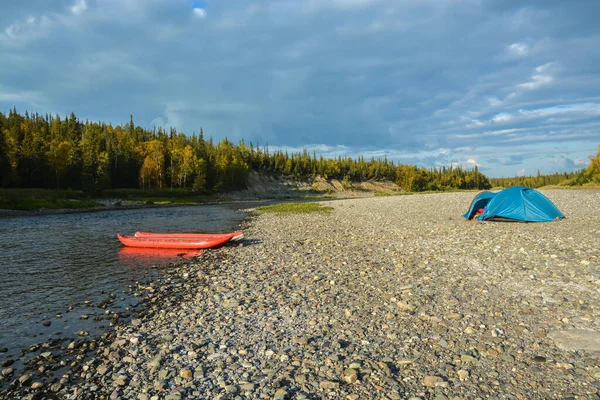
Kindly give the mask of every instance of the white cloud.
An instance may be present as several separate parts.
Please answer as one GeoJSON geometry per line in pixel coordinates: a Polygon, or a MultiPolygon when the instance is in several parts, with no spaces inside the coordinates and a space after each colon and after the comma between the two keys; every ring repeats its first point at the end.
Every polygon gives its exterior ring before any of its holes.
{"type": "Polygon", "coordinates": [[[25,42],[37,38],[44,37],[48,32],[51,27],[55,25],[55,21],[48,15],[43,15],[40,17],[29,16],[21,20],[19,20],[7,26],[4,30],[3,34],[0,32],[0,46],[3,42],[5,43],[14,46],[21,42],[25,42]]]}
{"type": "Polygon", "coordinates": [[[516,176],[525,176],[525,171],[526,173],[525,169],[521,169],[516,172],[516,176]]]}
{"type": "Polygon", "coordinates": [[[8,38],[12,39],[16,39],[20,31],[20,26],[18,23],[14,23],[5,28],[5,34],[8,38]]]}
{"type": "Polygon", "coordinates": [[[555,80],[551,75],[533,75],[531,81],[523,83],[517,85],[518,88],[529,90],[533,90],[538,89],[551,83],[555,80]]]}
{"type": "Polygon", "coordinates": [[[554,64],[555,63],[551,62],[539,66],[535,68],[535,71],[538,73],[542,73],[549,70],[554,64]]]}
{"type": "Polygon", "coordinates": [[[0,92],[0,102],[9,102],[7,103],[14,102],[36,102],[40,100],[41,96],[40,92],[34,91],[7,92],[3,88],[0,92]]]}
{"type": "Polygon", "coordinates": [[[202,8],[197,8],[199,7],[193,9],[193,11],[194,15],[199,18],[205,18],[207,15],[206,10],[202,8]]]}
{"type": "MultiPolygon", "coordinates": [[[[30,0],[38,6],[14,0],[14,6],[0,13],[0,80],[12,86],[0,89],[0,112],[15,106],[20,110],[75,112],[79,116],[122,122],[131,112],[138,124],[151,127],[153,123],[190,133],[202,128],[217,141],[224,137],[300,149],[312,143],[317,152],[336,155],[392,156],[426,166],[454,162],[465,166],[473,159],[484,170],[487,156],[480,150],[484,144],[494,150],[512,140],[518,145],[545,146],[546,153],[573,141],[596,150],[600,115],[600,74],[595,66],[600,62],[600,35],[568,12],[574,8],[583,13],[588,7],[579,3],[560,12],[540,1],[537,7],[495,5],[494,1],[434,0],[265,0],[250,3],[245,0],[60,0],[61,7],[45,0],[30,0]],[[34,108],[41,98],[48,108],[34,108]],[[456,149],[471,146],[476,152],[456,149]]],[[[516,168],[497,164],[503,175],[513,174],[516,168]]],[[[585,159],[586,154],[569,154],[571,160],[585,159]]],[[[522,164],[531,172],[539,167],[528,162],[522,164]]],[[[505,146],[504,153],[510,156],[515,150],[505,146]]]]}
{"type": "Polygon", "coordinates": [[[526,56],[529,52],[529,47],[527,44],[523,43],[512,43],[508,48],[509,55],[510,54],[516,56],[522,57],[526,56]]]}
{"type": "Polygon", "coordinates": [[[481,127],[486,125],[486,123],[476,119],[474,119],[470,122],[472,123],[465,126],[469,127],[481,127]]]}
{"type": "Polygon", "coordinates": [[[503,105],[503,101],[502,101],[495,97],[490,97],[489,96],[488,101],[490,105],[490,106],[494,107],[498,107],[503,105]]]}
{"type": "Polygon", "coordinates": [[[490,120],[494,123],[506,123],[511,121],[514,117],[511,115],[507,113],[501,113],[496,115],[490,120]]]}
{"type": "Polygon", "coordinates": [[[76,15],[78,15],[82,13],[87,10],[87,5],[86,0],[76,0],[75,4],[71,7],[70,8],[71,12],[76,15]]]}
{"type": "Polygon", "coordinates": [[[517,87],[518,89],[527,90],[535,90],[548,85],[555,81],[554,77],[551,73],[552,67],[556,65],[553,61],[539,66],[535,68],[535,73],[531,77],[530,81],[518,84],[517,87]]]}

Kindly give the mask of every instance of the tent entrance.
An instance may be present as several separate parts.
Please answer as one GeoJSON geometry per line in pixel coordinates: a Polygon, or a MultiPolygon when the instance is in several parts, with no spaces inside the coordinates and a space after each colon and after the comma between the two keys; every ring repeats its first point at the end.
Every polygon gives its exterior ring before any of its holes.
{"type": "Polygon", "coordinates": [[[484,208],[486,207],[489,202],[490,202],[491,198],[480,198],[473,202],[470,208],[470,212],[467,217],[467,219],[473,219],[473,218],[479,209],[484,208]]]}

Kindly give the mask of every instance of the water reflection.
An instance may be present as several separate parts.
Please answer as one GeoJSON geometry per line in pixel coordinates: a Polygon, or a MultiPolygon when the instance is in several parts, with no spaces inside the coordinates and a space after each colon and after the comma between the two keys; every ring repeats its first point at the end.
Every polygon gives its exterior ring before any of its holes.
{"type": "Polygon", "coordinates": [[[123,266],[134,268],[141,265],[162,264],[173,262],[188,260],[192,259],[194,257],[199,256],[204,252],[200,250],[162,249],[156,248],[142,248],[124,247],[126,246],[119,248],[119,263],[123,266]]]}
{"type": "MultiPolygon", "coordinates": [[[[79,320],[80,315],[95,312],[93,305],[106,301],[109,291],[116,294],[114,307],[126,307],[137,300],[125,293],[129,285],[149,278],[154,266],[192,258],[199,251],[124,248],[116,237],[116,233],[131,235],[136,231],[193,232],[230,232],[236,230],[246,214],[231,206],[199,206],[132,210],[0,219],[0,348],[6,347],[14,354],[18,349],[55,337],[60,330],[66,337],[81,329],[94,334],[98,324],[90,320],[79,320]],[[53,321],[49,327],[43,326],[41,321],[53,321]],[[63,314],[63,319],[55,319],[55,314],[63,314]]],[[[0,358],[11,356],[5,352],[0,358]]]]}

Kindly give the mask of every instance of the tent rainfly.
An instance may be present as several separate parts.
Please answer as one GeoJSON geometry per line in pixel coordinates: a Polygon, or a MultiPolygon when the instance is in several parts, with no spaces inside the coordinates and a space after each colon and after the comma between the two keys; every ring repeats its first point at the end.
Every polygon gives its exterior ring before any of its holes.
{"type": "Polygon", "coordinates": [[[545,196],[536,190],[522,186],[513,186],[496,193],[488,192],[483,192],[477,195],[472,202],[470,208],[463,216],[468,219],[473,219],[478,209],[483,208],[483,213],[476,218],[480,221],[489,220],[501,220],[535,222],[548,222],[558,219],[565,218],[558,208],[545,196]]]}

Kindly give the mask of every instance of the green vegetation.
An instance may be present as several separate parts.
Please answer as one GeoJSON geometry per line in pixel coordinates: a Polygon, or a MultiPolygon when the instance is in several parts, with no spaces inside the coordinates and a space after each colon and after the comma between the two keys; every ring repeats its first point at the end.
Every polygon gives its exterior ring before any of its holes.
{"type": "Polygon", "coordinates": [[[296,202],[294,203],[281,203],[273,205],[265,206],[258,207],[257,210],[262,212],[273,213],[285,213],[289,214],[294,213],[328,213],[334,210],[332,207],[324,206],[322,204],[309,202],[296,202]]]}
{"type": "Polygon", "coordinates": [[[281,151],[269,152],[269,146],[247,145],[242,141],[236,145],[226,139],[214,144],[212,138],[205,140],[202,128],[198,134],[186,135],[172,128],[168,131],[160,127],[150,130],[135,126],[132,116],[127,124],[115,126],[101,122],[81,121],[72,113],[65,119],[58,115],[20,114],[14,108],[6,115],[0,112],[0,188],[35,188],[80,190],[96,195],[110,189],[174,190],[178,189],[204,195],[245,188],[250,171],[275,175],[284,175],[299,180],[320,176],[326,179],[336,179],[346,182],[381,181],[386,180],[394,182],[407,191],[444,190],[452,188],[467,189],[484,189],[489,187],[489,180],[477,170],[465,170],[458,168],[425,169],[410,165],[401,165],[384,159],[344,158],[326,159],[306,151],[290,154],[281,151]]]}
{"type": "Polygon", "coordinates": [[[445,167],[428,169],[394,163],[386,158],[366,160],[362,157],[355,159],[340,156],[331,160],[305,151],[290,154],[282,151],[269,152],[268,144],[262,147],[251,142],[247,145],[242,141],[237,145],[225,139],[215,144],[211,138],[205,139],[201,128],[198,134],[187,135],[174,129],[166,130],[160,127],[150,130],[136,126],[131,115],[128,123],[115,126],[101,122],[81,121],[72,113],[65,119],[58,115],[20,114],[14,108],[6,115],[0,112],[0,188],[37,188],[80,191],[96,196],[104,195],[111,190],[138,190],[144,193],[128,198],[137,201],[196,203],[210,195],[245,188],[251,171],[272,175],[282,175],[299,180],[308,180],[319,176],[328,179],[338,179],[346,185],[352,182],[379,181],[392,181],[408,192],[490,189],[492,185],[505,187],[520,184],[535,187],[547,185],[580,185],[600,183],[600,161],[597,156],[588,168],[575,173],[490,180],[476,169],[466,170],[459,167],[445,167]]]}
{"type": "Polygon", "coordinates": [[[600,185],[600,146],[599,144],[597,155],[591,159],[588,167],[580,171],[571,179],[563,183],[564,185],[573,186],[600,185]]]}
{"type": "Polygon", "coordinates": [[[560,185],[576,176],[578,172],[564,173],[557,173],[549,175],[542,175],[538,172],[537,176],[523,176],[508,178],[490,178],[490,181],[493,186],[501,189],[506,187],[515,186],[525,186],[533,188],[537,188],[554,185],[560,185]]]}
{"type": "MultiPolygon", "coordinates": [[[[0,189],[0,209],[25,210],[52,209],[71,209],[96,207],[104,205],[93,200],[89,194],[82,191],[39,189],[0,189]]],[[[100,198],[107,199],[120,199],[114,206],[123,206],[123,201],[136,202],[140,204],[152,205],[157,204],[163,205],[170,204],[193,204],[222,201],[222,199],[212,196],[202,196],[182,190],[166,191],[152,191],[136,189],[105,190],[100,198]]]]}
{"type": "Polygon", "coordinates": [[[578,171],[567,173],[558,173],[546,175],[542,175],[538,172],[536,176],[517,177],[509,178],[491,178],[490,182],[493,186],[502,188],[519,185],[535,188],[553,186],[571,187],[576,186],[587,186],[600,185],[600,146],[599,144],[597,156],[591,158],[590,163],[588,167],[578,171]]]}
{"type": "Polygon", "coordinates": [[[200,195],[183,189],[165,190],[156,190],[126,189],[109,189],[103,191],[101,197],[109,199],[118,199],[149,204],[194,204],[221,201],[223,200],[214,196],[200,195]]]}
{"type": "Polygon", "coordinates": [[[72,209],[98,207],[103,205],[92,200],[84,193],[80,191],[60,191],[32,189],[0,189],[0,209],[23,210],[23,211],[45,209],[72,209]]]}

